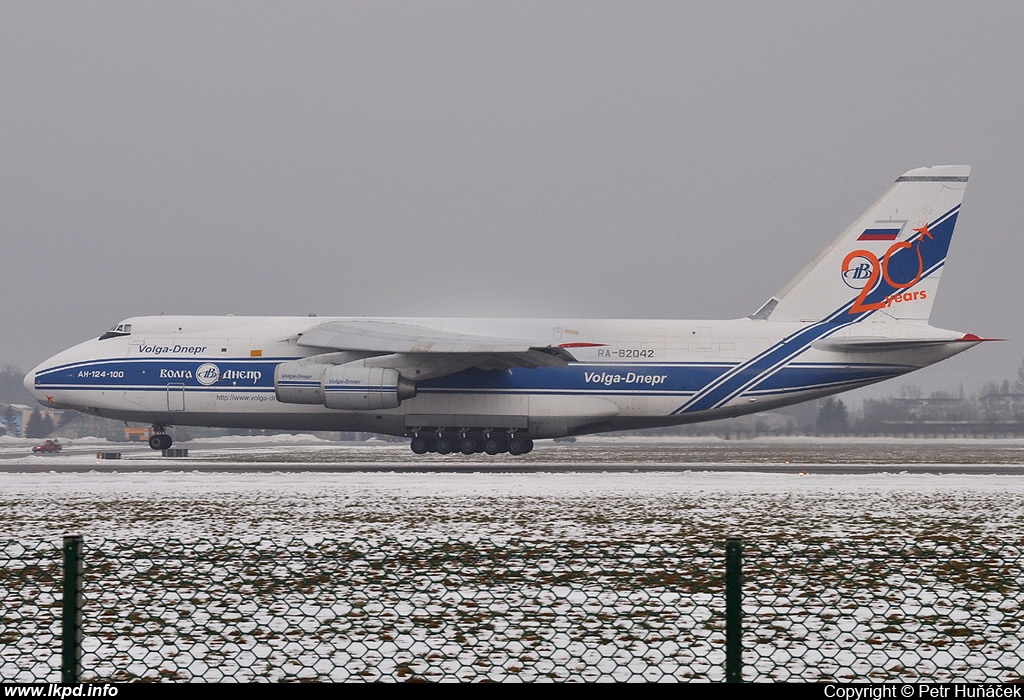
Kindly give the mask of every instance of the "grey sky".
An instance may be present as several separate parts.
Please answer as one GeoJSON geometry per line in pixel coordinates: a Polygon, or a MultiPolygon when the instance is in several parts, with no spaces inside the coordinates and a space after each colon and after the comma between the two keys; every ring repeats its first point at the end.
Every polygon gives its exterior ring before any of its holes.
{"type": "Polygon", "coordinates": [[[0,23],[0,289],[1,361],[25,368],[132,315],[166,313],[724,318],[752,313],[906,170],[925,165],[969,163],[973,171],[933,314],[934,325],[1011,340],[981,347],[906,379],[928,388],[952,388],[1012,377],[1024,356],[1020,289],[1024,104],[1024,3],[1014,2],[287,2],[7,2],[0,23]]]}

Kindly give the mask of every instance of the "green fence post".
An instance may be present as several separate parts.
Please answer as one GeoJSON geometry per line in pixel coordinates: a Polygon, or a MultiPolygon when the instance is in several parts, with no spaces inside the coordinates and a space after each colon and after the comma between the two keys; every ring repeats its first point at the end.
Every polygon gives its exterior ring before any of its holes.
{"type": "Polygon", "coordinates": [[[79,683],[81,678],[82,627],[82,575],[83,569],[81,536],[65,536],[63,543],[64,574],[63,580],[62,629],[62,650],[61,683],[66,684],[79,683]]]}
{"type": "Polygon", "coordinates": [[[725,631],[726,653],[726,683],[742,683],[742,537],[728,537],[726,545],[726,618],[725,631]]]}

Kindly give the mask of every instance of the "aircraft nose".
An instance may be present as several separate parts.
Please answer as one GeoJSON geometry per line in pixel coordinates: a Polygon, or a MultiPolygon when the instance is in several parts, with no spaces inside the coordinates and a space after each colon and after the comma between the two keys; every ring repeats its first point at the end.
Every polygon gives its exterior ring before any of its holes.
{"type": "Polygon", "coordinates": [[[43,366],[39,365],[27,373],[24,378],[23,384],[25,388],[31,396],[41,403],[45,403],[41,400],[41,396],[35,387],[37,373],[43,366]]]}

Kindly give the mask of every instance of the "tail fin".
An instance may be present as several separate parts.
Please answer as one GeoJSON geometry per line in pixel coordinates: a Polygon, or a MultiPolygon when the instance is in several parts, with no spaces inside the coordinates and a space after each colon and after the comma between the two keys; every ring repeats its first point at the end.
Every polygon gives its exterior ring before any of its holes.
{"type": "Polygon", "coordinates": [[[911,170],[896,180],[887,192],[811,263],[755,314],[754,318],[789,321],[845,321],[860,320],[877,313],[900,319],[928,321],[970,171],[969,166],[937,166],[911,170]]]}

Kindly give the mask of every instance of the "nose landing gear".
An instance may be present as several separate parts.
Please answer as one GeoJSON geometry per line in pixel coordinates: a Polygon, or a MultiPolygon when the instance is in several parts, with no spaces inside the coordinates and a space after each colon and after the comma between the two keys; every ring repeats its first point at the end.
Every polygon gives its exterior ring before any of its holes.
{"type": "Polygon", "coordinates": [[[151,435],[148,441],[150,448],[154,450],[166,450],[170,448],[173,443],[173,438],[166,433],[166,426],[160,425],[153,425],[151,428],[151,435]]]}

